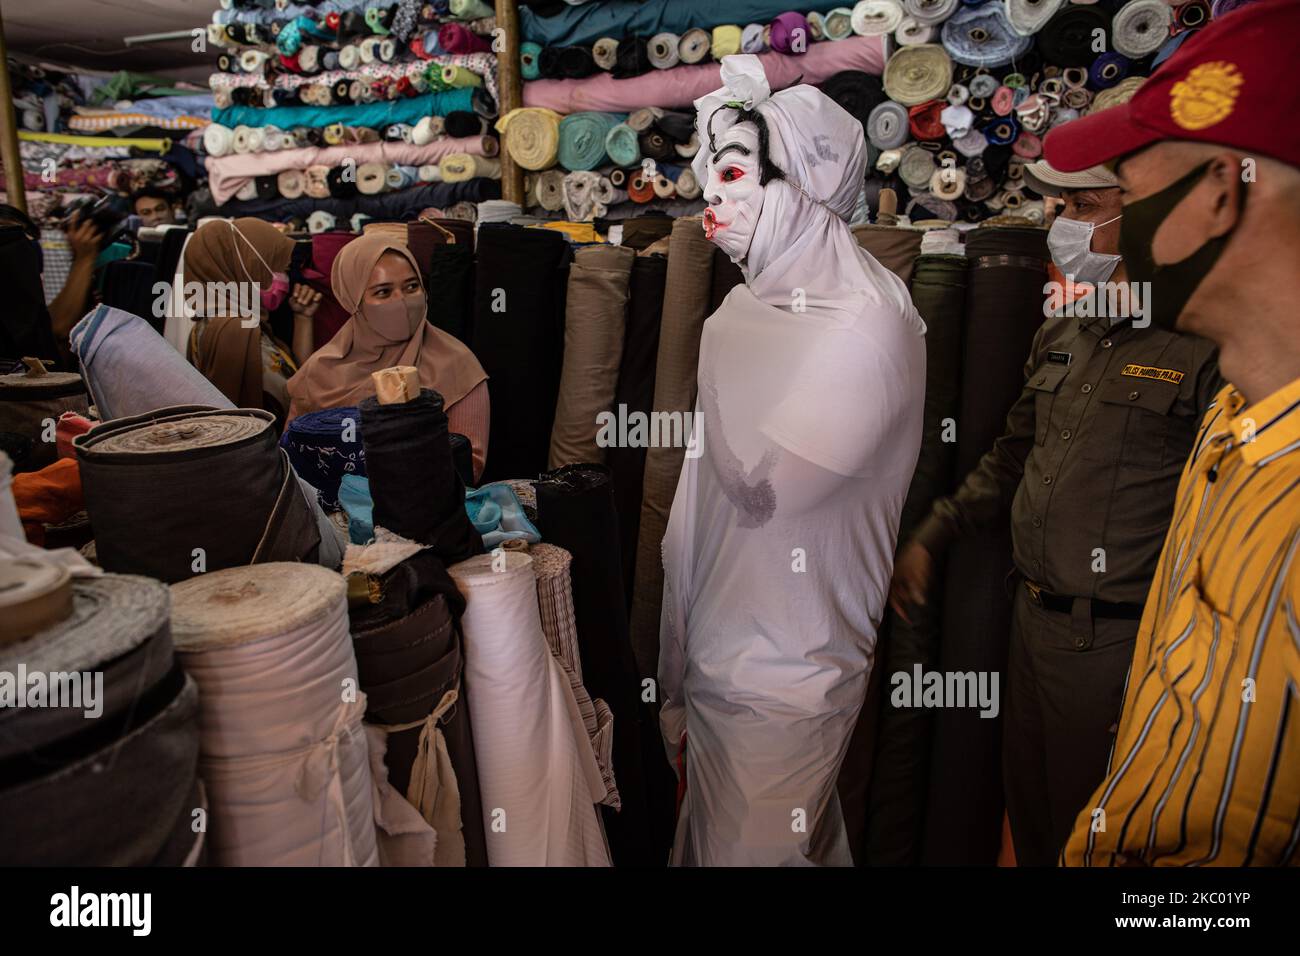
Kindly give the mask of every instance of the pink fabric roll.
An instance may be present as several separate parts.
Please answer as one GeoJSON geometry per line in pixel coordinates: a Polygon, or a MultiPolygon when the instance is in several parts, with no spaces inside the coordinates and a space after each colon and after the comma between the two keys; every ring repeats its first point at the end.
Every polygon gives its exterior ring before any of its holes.
{"type": "Polygon", "coordinates": [[[795,55],[804,55],[812,45],[811,33],[807,19],[802,14],[795,12],[786,12],[776,17],[771,26],[771,43],[772,49],[781,53],[795,55]]]}
{"type": "Polygon", "coordinates": [[[359,166],[365,163],[418,166],[437,162],[446,155],[463,152],[472,155],[487,155],[496,149],[496,141],[484,136],[458,138],[445,137],[424,145],[418,145],[397,141],[347,145],[321,148],[313,147],[257,153],[235,154],[207,159],[206,165],[214,201],[220,204],[225,202],[255,177],[278,174],[289,169],[303,169],[315,165],[337,167],[350,158],[359,166]]]}
{"type": "MultiPolygon", "coordinates": [[[[617,79],[604,73],[581,80],[538,80],[524,83],[524,106],[548,108],[565,114],[590,110],[628,112],[643,107],[672,109],[689,107],[698,98],[721,87],[721,71],[718,62],[691,66],[680,66],[668,71],[656,71],[633,78],[617,79]]],[[[759,55],[771,87],[775,91],[791,85],[802,75],[802,84],[819,84],[842,70],[858,70],[876,75],[881,74],[884,64],[883,37],[855,37],[833,43],[810,43],[806,55],[794,57],[771,51],[759,55]]]]}
{"type": "Polygon", "coordinates": [[[475,34],[462,24],[458,23],[444,23],[438,30],[438,42],[441,48],[452,54],[463,54],[477,52],[491,52],[491,42],[480,35],[475,34]]]}
{"type": "Polygon", "coordinates": [[[56,450],[59,458],[76,458],[75,452],[72,447],[72,441],[77,435],[84,434],[95,424],[87,418],[74,412],[69,411],[63,413],[59,418],[56,424],[56,450]]]}

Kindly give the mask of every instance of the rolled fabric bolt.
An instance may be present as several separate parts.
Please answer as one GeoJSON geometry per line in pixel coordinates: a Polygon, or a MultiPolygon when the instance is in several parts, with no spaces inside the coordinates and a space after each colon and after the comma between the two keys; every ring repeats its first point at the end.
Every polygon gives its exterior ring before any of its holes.
{"type": "Polygon", "coordinates": [[[303,195],[305,188],[305,178],[302,171],[290,169],[280,172],[277,176],[277,186],[279,194],[286,199],[297,199],[303,195]]]}
{"type": "Polygon", "coordinates": [[[321,64],[321,53],[320,48],[314,45],[303,45],[298,52],[298,60],[300,68],[304,73],[310,74],[318,72],[321,64]]]}
{"type": "Polygon", "coordinates": [[[381,41],[380,37],[367,37],[361,41],[358,47],[361,62],[365,64],[373,63],[377,58],[378,47],[381,41]]]}
{"type": "Polygon", "coordinates": [[[742,32],[742,52],[748,54],[756,54],[764,52],[766,48],[764,40],[764,24],[751,23],[745,26],[742,32]]]}
{"type": "Polygon", "coordinates": [[[513,160],[525,169],[548,169],[555,164],[555,157],[559,154],[560,136],[560,114],[548,109],[527,108],[513,109],[497,121],[497,129],[507,142],[503,144],[513,160]]]}
{"type": "Polygon", "coordinates": [[[321,57],[321,66],[323,71],[331,72],[337,70],[340,66],[340,61],[339,52],[334,50],[327,50],[321,57]]]}
{"type": "Polygon", "coordinates": [[[902,6],[897,0],[861,0],[851,10],[851,25],[854,33],[863,36],[881,36],[893,33],[903,20],[904,14],[902,6]]]}
{"type": "Polygon", "coordinates": [[[447,65],[442,68],[441,75],[443,82],[455,88],[474,87],[483,86],[483,77],[463,66],[447,65]]]}
{"type": "Polygon", "coordinates": [[[262,149],[267,152],[277,151],[285,147],[285,137],[280,129],[273,127],[265,127],[262,131],[262,149]]]}
{"type": "Polygon", "coordinates": [[[425,182],[429,183],[436,182],[441,182],[441,168],[436,164],[426,164],[418,167],[418,176],[421,182],[425,182]]]}
{"type": "Polygon", "coordinates": [[[387,167],[380,163],[363,163],[356,167],[356,188],[362,195],[373,195],[381,192],[386,188],[387,167]]]}
{"type": "Polygon", "coordinates": [[[651,107],[634,110],[627,118],[626,123],[629,127],[639,133],[649,129],[659,117],[663,115],[663,110],[651,107]]]}
{"type": "Polygon", "coordinates": [[[241,69],[249,73],[259,72],[266,63],[269,55],[259,50],[245,50],[240,54],[239,61],[241,69]]]}
{"type": "Polygon", "coordinates": [[[218,109],[225,109],[233,105],[233,98],[230,90],[223,88],[219,88],[213,91],[213,97],[214,107],[218,109]]]}
{"type": "Polygon", "coordinates": [[[473,20],[494,16],[492,5],[482,0],[449,0],[449,9],[451,14],[458,19],[467,20],[473,20]]]}
{"type": "Polygon", "coordinates": [[[923,24],[911,17],[905,17],[895,31],[894,36],[896,43],[901,46],[917,46],[930,43],[937,38],[939,31],[937,26],[929,24],[923,24]]]}
{"type": "Polygon", "coordinates": [[[852,18],[852,10],[847,7],[838,7],[823,15],[823,29],[828,40],[837,41],[845,39],[853,35],[852,18]]]}
{"type": "Polygon", "coordinates": [[[398,48],[396,42],[390,38],[385,38],[379,44],[377,48],[377,56],[380,61],[386,63],[392,62],[396,56],[398,48]]]}
{"type": "Polygon", "coordinates": [[[232,142],[232,148],[235,153],[249,153],[249,134],[250,128],[246,126],[241,125],[235,127],[233,131],[232,142]]]}
{"type": "Polygon", "coordinates": [[[612,70],[616,62],[618,43],[616,39],[609,37],[603,37],[595,42],[592,49],[593,59],[599,68],[606,71],[612,70]]]}
{"type": "Polygon", "coordinates": [[[258,127],[250,127],[247,136],[247,146],[249,152],[259,152],[263,150],[264,144],[264,134],[262,129],[258,127]]]}
{"type": "Polygon", "coordinates": [[[683,34],[679,44],[679,55],[681,62],[688,64],[696,64],[702,62],[709,54],[711,47],[711,37],[704,29],[694,28],[683,34]]]}
{"type": "Polygon", "coordinates": [[[257,184],[255,179],[250,179],[242,185],[240,189],[235,193],[235,198],[242,201],[251,201],[258,198],[257,184]]]}
{"type": "Polygon", "coordinates": [[[655,176],[651,182],[652,188],[656,197],[662,199],[670,199],[676,195],[676,190],[675,185],[670,178],[661,171],[655,176]]]}
{"type": "MultiPolygon", "coordinates": [[[[742,48],[743,30],[739,25],[719,25],[713,29],[711,39],[711,51],[714,58],[720,61],[723,56],[736,54],[740,53],[742,48]]],[[[804,37],[806,43],[809,37],[804,37]]],[[[807,23],[805,19],[805,28],[807,23]]]]}
{"type": "Polygon", "coordinates": [[[594,169],[606,160],[605,140],[610,130],[624,118],[617,114],[598,112],[579,112],[564,117],[559,124],[559,137],[558,160],[565,168],[574,171],[584,171],[594,169]]]}
{"type": "Polygon", "coordinates": [[[499,179],[501,174],[500,161],[496,158],[476,156],[463,154],[451,154],[442,158],[439,164],[444,182],[452,183],[463,182],[476,178],[484,178],[499,179]]]}
{"type": "Polygon", "coordinates": [[[814,11],[810,11],[806,16],[810,31],[809,41],[818,42],[826,40],[824,17],[822,13],[814,11]]]}
{"type": "Polygon", "coordinates": [[[671,159],[675,154],[675,150],[671,141],[657,130],[651,129],[639,135],[639,143],[642,154],[657,161],[663,161],[671,159]]]}
{"type": "Polygon", "coordinates": [[[596,203],[608,207],[616,202],[618,192],[607,177],[601,175],[592,190],[592,196],[596,203]]]}
{"type": "Polygon", "coordinates": [[[692,200],[700,198],[702,190],[695,174],[691,167],[687,166],[682,168],[675,184],[677,194],[681,199],[692,200]]]}
{"type": "Polygon", "coordinates": [[[557,211],[562,208],[564,199],[564,174],[560,169],[552,168],[541,172],[538,178],[538,185],[537,189],[540,206],[548,211],[557,211]]]}
{"type": "Polygon", "coordinates": [[[626,186],[627,180],[627,172],[619,168],[609,170],[608,178],[615,189],[620,189],[626,186]]]}
{"type": "Polygon", "coordinates": [[[322,131],[322,136],[326,144],[330,146],[336,146],[344,143],[345,133],[345,128],[340,122],[326,126],[322,131]]]}
{"type": "Polygon", "coordinates": [[[388,189],[393,190],[403,189],[413,185],[418,181],[418,172],[416,167],[397,165],[390,168],[386,174],[386,184],[388,189]]]}
{"type": "Polygon", "coordinates": [[[698,153],[700,146],[698,134],[693,133],[690,138],[686,143],[675,144],[674,148],[678,155],[684,158],[689,158],[693,157],[698,153]]]}
{"type": "Polygon", "coordinates": [[[421,385],[418,368],[411,366],[393,366],[372,373],[377,401],[381,404],[392,404],[409,402],[420,395],[421,385]]]}
{"type": "Polygon", "coordinates": [[[447,135],[457,138],[461,138],[478,135],[484,132],[484,119],[476,113],[465,111],[456,111],[447,115],[444,119],[444,124],[447,135]]]}
{"type": "Polygon", "coordinates": [[[617,166],[629,168],[640,164],[642,156],[639,145],[637,132],[625,123],[612,127],[606,138],[605,147],[610,158],[617,166]]]}
{"type": "Polygon", "coordinates": [[[458,23],[443,23],[440,27],[437,34],[437,42],[447,53],[458,54],[481,52],[491,52],[491,43],[485,38],[475,34],[462,24],[458,23]]]}
{"type": "Polygon", "coordinates": [[[412,130],[412,142],[416,145],[425,145],[444,135],[444,124],[443,117],[421,117],[412,130]]]}
{"type": "Polygon", "coordinates": [[[338,51],[338,67],[343,70],[350,71],[357,69],[362,63],[362,58],[360,52],[356,46],[349,45],[342,48],[338,51]]]}
{"type": "Polygon", "coordinates": [[[807,19],[802,14],[792,11],[781,14],[772,21],[771,28],[771,43],[773,50],[785,54],[799,55],[806,53],[810,40],[810,29],[807,19]]]}
{"type": "Polygon", "coordinates": [[[679,46],[680,38],[675,34],[664,32],[651,37],[647,48],[651,64],[657,69],[663,70],[672,68],[680,62],[679,46]]]}
{"type": "Polygon", "coordinates": [[[212,123],[205,128],[202,135],[204,149],[207,154],[214,157],[220,157],[230,154],[234,149],[233,142],[234,134],[231,129],[220,124],[212,123]]]}
{"type": "Polygon", "coordinates": [[[654,179],[645,174],[644,170],[638,170],[630,176],[628,183],[628,194],[631,201],[639,203],[647,203],[655,199],[654,179]]]}
{"type": "Polygon", "coordinates": [[[305,179],[305,192],[308,197],[318,199],[329,198],[329,188],[328,181],[329,167],[320,164],[310,166],[304,171],[305,179]]]}
{"type": "Polygon", "coordinates": [[[522,77],[526,80],[540,79],[539,59],[543,48],[539,44],[530,41],[520,44],[520,70],[522,77]]]}
{"type": "Polygon", "coordinates": [[[313,234],[317,234],[333,230],[337,223],[336,218],[330,213],[324,210],[316,210],[308,216],[307,221],[308,231],[313,234]]]}

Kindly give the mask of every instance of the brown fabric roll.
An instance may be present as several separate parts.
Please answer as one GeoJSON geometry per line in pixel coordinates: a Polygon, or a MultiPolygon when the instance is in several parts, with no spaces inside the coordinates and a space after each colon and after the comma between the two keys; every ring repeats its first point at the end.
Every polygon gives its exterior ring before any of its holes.
{"type": "MultiPolygon", "coordinates": [[[[656,373],[654,412],[686,412],[694,410],[699,345],[704,321],[711,312],[714,247],[704,236],[701,217],[680,217],[674,223],[671,238],[656,373]]],[[[639,670],[646,675],[658,673],[660,611],[663,583],[661,545],[684,456],[684,448],[651,447],[647,451],[631,623],[631,639],[639,670]]]]}
{"type": "Polygon", "coordinates": [[[651,216],[647,215],[623,221],[622,245],[638,251],[644,250],[658,240],[671,235],[674,221],[673,217],[657,215],[651,216]]]}
{"type": "Polygon", "coordinates": [[[549,462],[552,469],[576,462],[605,462],[605,448],[597,445],[597,414],[612,409],[625,332],[629,285],[635,251],[627,247],[604,245],[579,249],[570,270],[567,289],[564,355],[555,418],[552,429],[549,462]]]}
{"type": "Polygon", "coordinates": [[[36,377],[21,373],[0,376],[0,433],[5,433],[4,443],[14,462],[14,473],[20,473],[40,470],[57,460],[56,442],[43,440],[44,422],[48,419],[58,420],[63,412],[72,411],[86,417],[89,408],[86,387],[79,374],[68,372],[48,372],[44,375],[36,377]]]}
{"type": "Polygon", "coordinates": [[[910,284],[916,260],[920,254],[923,231],[904,227],[867,224],[854,227],[852,232],[859,245],[905,282],[910,284]]]}

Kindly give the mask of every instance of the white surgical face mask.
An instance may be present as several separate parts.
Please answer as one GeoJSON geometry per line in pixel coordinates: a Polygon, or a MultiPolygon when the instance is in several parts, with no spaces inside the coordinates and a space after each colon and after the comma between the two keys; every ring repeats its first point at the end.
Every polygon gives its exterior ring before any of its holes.
{"type": "Polygon", "coordinates": [[[1122,217],[1118,216],[1099,224],[1057,216],[1049,232],[1047,242],[1053,261],[1060,271],[1077,282],[1095,285],[1106,281],[1113,272],[1121,259],[1120,255],[1099,254],[1090,250],[1093,231],[1099,226],[1104,226],[1122,217]]]}

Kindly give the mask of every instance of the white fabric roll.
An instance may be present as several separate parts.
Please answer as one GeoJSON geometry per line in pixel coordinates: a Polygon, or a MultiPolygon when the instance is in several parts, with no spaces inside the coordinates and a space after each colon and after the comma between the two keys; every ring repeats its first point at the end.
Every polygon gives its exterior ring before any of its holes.
{"type": "Polygon", "coordinates": [[[246,153],[250,151],[249,143],[250,127],[238,124],[233,130],[232,143],[232,148],[235,153],[246,153]]]}
{"type": "Polygon", "coordinates": [[[251,201],[258,198],[257,186],[255,181],[250,179],[235,193],[235,198],[244,201],[251,201]]]}
{"type": "Polygon", "coordinates": [[[595,803],[604,797],[605,785],[563,667],[551,654],[541,626],[532,558],[516,551],[476,557],[448,569],[468,602],[461,622],[465,636],[465,682],[473,694],[474,743],[489,861],[492,866],[608,866],[612,864],[595,803]]]}
{"type": "Polygon", "coordinates": [[[348,628],[346,585],[339,574],[312,565],[271,563],[212,572],[172,586],[172,627],[179,661],[200,686],[201,773],[210,795],[209,852],[215,865],[378,866],[369,746],[361,723],[365,708],[348,628]]]}
{"type": "Polygon", "coordinates": [[[418,167],[418,175],[421,182],[440,182],[442,179],[441,167],[437,164],[426,164],[418,167]]]}
{"type": "Polygon", "coordinates": [[[208,155],[215,157],[225,156],[233,150],[233,131],[229,128],[220,124],[212,123],[205,128],[202,136],[203,148],[208,155]]]}

